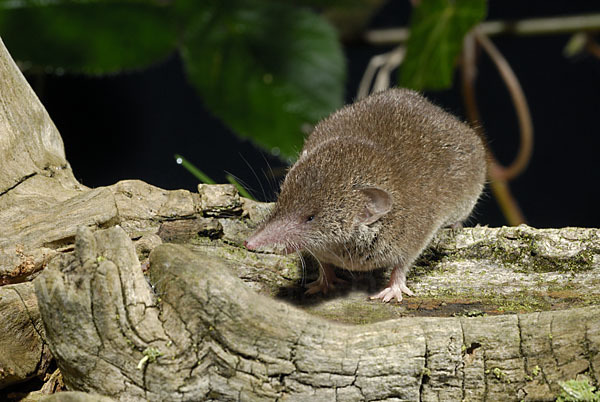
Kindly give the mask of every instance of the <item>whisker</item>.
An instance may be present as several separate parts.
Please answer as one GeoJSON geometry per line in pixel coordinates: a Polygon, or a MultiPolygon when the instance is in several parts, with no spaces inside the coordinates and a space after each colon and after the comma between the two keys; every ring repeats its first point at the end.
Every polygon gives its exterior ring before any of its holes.
{"type": "Polygon", "coordinates": [[[259,177],[255,170],[251,165],[244,157],[241,153],[238,153],[241,158],[246,164],[250,169],[252,173],[258,182],[262,192],[263,196],[263,200],[266,200],[267,198],[265,190],[263,184],[262,186],[262,182],[259,177]]]}
{"type": "Polygon", "coordinates": [[[306,265],[304,259],[300,250],[296,250],[296,254],[297,254],[299,258],[301,263],[302,273],[301,285],[304,286],[306,282],[306,265]]]}
{"type": "Polygon", "coordinates": [[[324,278],[326,286],[329,286],[327,277],[324,273],[325,271],[323,266],[320,261],[316,256],[309,248],[305,248],[305,250],[311,254],[317,262],[319,265],[321,271],[320,271],[319,275],[321,276],[321,272],[324,278]]]}
{"type": "Polygon", "coordinates": [[[349,250],[346,244],[342,243],[343,246],[350,260],[350,265],[352,269],[354,267],[354,263],[352,259],[352,255],[349,250]]]}
{"type": "MultiPolygon", "coordinates": [[[[225,171],[227,178],[227,180],[231,182],[231,177],[238,184],[253,198],[255,198],[253,194],[253,190],[249,184],[239,177],[230,172],[226,170],[225,171]]],[[[240,190],[240,195],[244,196],[243,192],[241,191],[240,190]]],[[[235,183],[231,183],[234,184],[235,186],[235,183]]]]}
{"type": "Polygon", "coordinates": [[[270,178],[265,171],[261,169],[261,170],[267,181],[272,191],[275,192],[277,187],[278,187],[278,181],[276,178],[273,170],[270,163],[263,152],[259,152],[265,162],[267,166],[270,173],[270,178]]]}
{"type": "Polygon", "coordinates": [[[343,246],[348,254],[350,261],[351,269],[345,270],[348,271],[350,275],[353,279],[355,278],[353,270],[354,270],[354,263],[352,257],[352,255],[346,244],[343,244],[343,246]]]}

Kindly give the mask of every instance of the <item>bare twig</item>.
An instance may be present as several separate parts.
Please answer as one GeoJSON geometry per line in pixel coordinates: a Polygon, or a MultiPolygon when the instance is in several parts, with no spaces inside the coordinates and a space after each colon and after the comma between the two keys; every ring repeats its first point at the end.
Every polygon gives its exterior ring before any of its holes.
{"type": "Polygon", "coordinates": [[[464,37],[462,56],[461,54],[461,62],[462,90],[463,100],[465,104],[467,118],[475,130],[479,132],[480,135],[483,135],[483,129],[481,125],[481,119],[475,96],[474,83],[477,77],[476,60],[476,43],[473,34],[469,34],[464,37]]]}
{"type": "Polygon", "coordinates": [[[510,93],[518,117],[520,134],[520,145],[518,153],[511,165],[496,172],[503,180],[509,180],[517,176],[526,168],[531,156],[533,145],[533,125],[527,102],[523,91],[519,82],[510,65],[486,35],[475,29],[473,33],[477,42],[479,43],[489,56],[496,66],[510,93]]]}
{"type": "MultiPolygon", "coordinates": [[[[462,91],[468,120],[479,134],[483,137],[484,133],[476,100],[474,85],[477,76],[476,65],[476,42],[474,34],[470,34],[465,37],[463,49],[461,66],[462,82],[462,91]]],[[[516,225],[527,222],[517,202],[510,191],[507,181],[499,172],[503,170],[486,143],[488,158],[488,173],[491,189],[509,225],[516,225]]]]}
{"type": "Polygon", "coordinates": [[[371,58],[359,85],[357,96],[357,99],[361,99],[369,95],[370,92],[375,92],[389,88],[391,80],[391,72],[395,69],[402,63],[405,55],[405,46],[399,46],[389,52],[375,56],[371,58]]]}
{"type": "MultiPolygon", "coordinates": [[[[513,21],[489,21],[481,23],[479,28],[482,33],[489,36],[493,36],[507,34],[523,36],[528,35],[539,35],[563,33],[571,33],[581,31],[600,31],[600,14],[591,14],[589,15],[581,15],[528,19],[513,21]]],[[[392,28],[384,29],[370,30],[366,32],[364,38],[367,43],[374,45],[396,45],[406,41],[410,33],[408,28],[392,28]]]]}
{"type": "Polygon", "coordinates": [[[585,48],[586,51],[595,57],[600,59],[600,45],[593,39],[591,35],[587,35],[587,40],[585,48]]]}

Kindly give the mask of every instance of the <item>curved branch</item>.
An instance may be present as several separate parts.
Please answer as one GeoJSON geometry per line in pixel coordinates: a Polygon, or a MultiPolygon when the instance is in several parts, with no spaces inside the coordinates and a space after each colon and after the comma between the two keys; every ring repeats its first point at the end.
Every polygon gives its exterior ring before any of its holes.
{"type": "Polygon", "coordinates": [[[390,85],[391,78],[390,78],[392,70],[396,69],[402,62],[405,56],[405,46],[399,46],[391,51],[383,54],[379,54],[371,58],[360,82],[357,94],[357,99],[362,99],[369,95],[370,92],[375,92],[387,89],[390,85]],[[371,86],[373,86],[372,91],[371,86]]]}
{"type": "Polygon", "coordinates": [[[600,59],[600,45],[594,40],[592,36],[588,34],[586,43],[585,48],[586,51],[595,57],[600,59]]]}
{"type": "Polygon", "coordinates": [[[489,39],[486,35],[474,29],[474,35],[477,41],[487,53],[496,66],[509,91],[518,117],[520,133],[520,144],[518,153],[514,160],[508,167],[504,168],[497,172],[499,178],[506,180],[510,180],[520,174],[527,166],[532,154],[533,146],[533,125],[526,98],[517,78],[507,61],[489,39]]]}
{"type": "Polygon", "coordinates": [[[476,65],[476,43],[473,34],[468,34],[465,38],[463,47],[461,67],[462,85],[462,93],[468,119],[472,126],[484,140],[487,152],[488,160],[488,174],[490,181],[490,186],[499,206],[509,225],[515,226],[526,222],[525,218],[505,179],[502,175],[503,169],[495,157],[486,140],[476,99],[474,85],[477,76],[476,65]]]}

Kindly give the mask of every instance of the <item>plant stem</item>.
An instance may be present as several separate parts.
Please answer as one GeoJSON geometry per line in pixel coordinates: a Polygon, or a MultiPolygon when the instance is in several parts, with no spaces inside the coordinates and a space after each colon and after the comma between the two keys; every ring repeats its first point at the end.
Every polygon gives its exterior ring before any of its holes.
{"type": "Polygon", "coordinates": [[[192,164],[179,154],[175,154],[174,156],[177,163],[181,165],[186,169],[193,175],[201,182],[207,184],[216,184],[216,182],[203,172],[192,164]]]}
{"type": "Polygon", "coordinates": [[[255,199],[239,182],[233,175],[227,173],[226,177],[227,181],[235,186],[241,196],[252,200],[256,200],[255,199]]]}

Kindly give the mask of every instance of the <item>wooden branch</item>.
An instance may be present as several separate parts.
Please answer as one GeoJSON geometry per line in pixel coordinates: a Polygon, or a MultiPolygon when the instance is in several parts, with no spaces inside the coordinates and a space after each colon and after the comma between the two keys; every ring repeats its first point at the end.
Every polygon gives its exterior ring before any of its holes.
{"type": "Polygon", "coordinates": [[[0,153],[0,162],[3,172],[0,176],[0,194],[38,174],[48,175],[66,169],[68,165],[65,158],[63,143],[59,134],[43,106],[17,67],[0,39],[0,95],[0,133],[0,149],[12,151],[0,153]]]}
{"type": "MultiPolygon", "coordinates": [[[[522,36],[573,33],[583,31],[596,31],[600,30],[600,14],[591,14],[587,15],[578,15],[540,18],[526,19],[514,21],[487,21],[480,24],[479,28],[484,35],[493,36],[507,34],[518,35],[522,36]]],[[[388,28],[384,29],[376,29],[367,31],[364,38],[368,44],[385,46],[394,45],[404,42],[408,39],[410,32],[408,28],[388,28]]]]}
{"type": "Polygon", "coordinates": [[[44,331],[32,282],[0,287],[0,389],[12,384],[24,381],[28,379],[44,375],[52,359],[48,346],[44,341],[44,331]]]}
{"type": "Polygon", "coordinates": [[[472,32],[476,40],[488,55],[495,65],[508,90],[512,100],[518,120],[519,126],[519,136],[520,142],[518,152],[516,156],[509,166],[503,168],[497,161],[493,174],[489,174],[494,179],[508,181],[513,179],[525,170],[531,158],[533,150],[533,124],[528,104],[524,92],[516,75],[508,62],[486,35],[476,29],[472,32]]]}
{"type": "MultiPolygon", "coordinates": [[[[0,284],[15,283],[30,279],[32,274],[40,270],[56,253],[52,247],[44,246],[56,240],[57,231],[61,231],[50,218],[55,213],[67,215],[73,212],[70,208],[63,208],[76,201],[72,198],[87,189],[74,179],[70,166],[66,160],[62,140],[59,134],[43,106],[19,70],[0,39],[0,167],[0,220],[2,228],[0,239],[0,284]],[[39,236],[43,231],[48,234],[39,236]],[[65,201],[63,207],[58,206],[65,201]]],[[[94,220],[87,217],[82,220],[90,223],[94,220]]],[[[91,198],[94,194],[85,194],[83,198],[91,198]]],[[[74,225],[84,224],[81,220],[74,225]]]]}
{"type": "Polygon", "coordinates": [[[600,308],[594,307],[528,314],[469,318],[465,317],[443,318],[425,317],[383,321],[366,325],[345,325],[318,318],[294,306],[257,294],[232,274],[224,260],[211,255],[195,253],[180,245],[164,244],[153,250],[150,259],[151,288],[141,273],[132,242],[120,227],[93,232],[88,229],[79,230],[74,254],[56,258],[34,283],[49,342],[68,387],[131,400],[154,400],[175,399],[262,400],[315,398],[325,400],[383,400],[391,398],[410,400],[496,400],[500,398],[549,398],[558,392],[557,381],[583,373],[596,374],[600,363],[600,308]]]}
{"type": "MultiPolygon", "coordinates": [[[[475,82],[477,77],[476,60],[476,36],[473,32],[465,36],[461,59],[461,85],[463,100],[468,120],[473,128],[477,131],[482,138],[486,138],[484,129],[476,99],[475,82]]],[[[514,226],[525,223],[526,220],[515,198],[511,193],[504,170],[494,155],[489,145],[485,140],[488,159],[488,176],[490,180],[489,185],[508,224],[514,226]]],[[[525,144],[526,149],[520,148],[519,156],[515,159],[521,161],[520,166],[525,167],[530,157],[533,144],[533,128],[529,114],[529,110],[525,103],[525,112],[518,113],[521,121],[520,139],[521,145],[525,144]]],[[[513,91],[522,92],[518,84],[512,86],[513,91]]],[[[521,101],[525,99],[523,94],[521,101]]]]}

